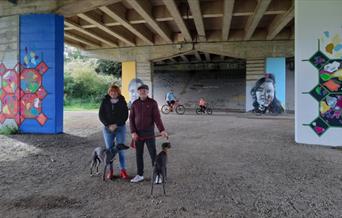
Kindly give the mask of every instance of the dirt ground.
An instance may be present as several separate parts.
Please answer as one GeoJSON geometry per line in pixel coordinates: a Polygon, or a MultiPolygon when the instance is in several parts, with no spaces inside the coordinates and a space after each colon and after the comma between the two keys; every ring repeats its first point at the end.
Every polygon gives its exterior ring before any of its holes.
{"type": "MultiPolygon", "coordinates": [[[[171,136],[170,140],[173,146],[169,153],[167,195],[162,195],[162,186],[156,186],[154,196],[150,197],[150,159],[145,149],[145,181],[138,184],[132,184],[127,181],[117,178],[112,181],[103,182],[99,176],[90,177],[88,165],[93,148],[103,144],[101,129],[96,112],[65,112],[65,134],[55,135],[28,135],[0,136],[0,217],[342,217],[342,150],[325,147],[294,144],[294,121],[291,115],[272,117],[268,116],[258,117],[251,114],[231,113],[208,116],[185,115],[181,116],[173,115],[163,116],[164,123],[171,136]]],[[[136,172],[134,149],[126,151],[129,176],[134,176],[136,172]]],[[[117,159],[115,173],[118,174],[117,159]]],[[[158,151],[160,143],[164,140],[158,140],[158,151]]]]}

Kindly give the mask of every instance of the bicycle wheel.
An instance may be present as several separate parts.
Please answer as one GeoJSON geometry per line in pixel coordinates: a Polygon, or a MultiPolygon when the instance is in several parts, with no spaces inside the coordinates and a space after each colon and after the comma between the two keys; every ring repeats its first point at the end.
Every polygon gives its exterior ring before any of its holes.
{"type": "Polygon", "coordinates": [[[178,105],[176,108],[176,113],[181,115],[185,113],[185,107],[182,105],[178,105]]]}
{"type": "Polygon", "coordinates": [[[165,104],[165,105],[162,106],[161,111],[163,114],[167,114],[170,113],[170,107],[169,106],[165,104]]]}
{"type": "Polygon", "coordinates": [[[196,114],[198,115],[202,114],[202,112],[200,108],[196,108],[196,114]]]}
{"type": "Polygon", "coordinates": [[[208,115],[212,115],[212,111],[213,112],[211,108],[207,108],[206,111],[208,115]]]}

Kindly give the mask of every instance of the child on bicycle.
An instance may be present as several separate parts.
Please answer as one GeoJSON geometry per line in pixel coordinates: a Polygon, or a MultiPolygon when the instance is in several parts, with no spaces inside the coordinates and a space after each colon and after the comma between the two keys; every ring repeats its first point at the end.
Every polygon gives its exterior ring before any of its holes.
{"type": "Polygon", "coordinates": [[[203,97],[201,97],[198,104],[200,108],[201,112],[205,113],[203,112],[205,112],[207,103],[203,97]]]}
{"type": "Polygon", "coordinates": [[[171,110],[172,111],[173,111],[173,107],[176,101],[176,97],[174,93],[173,94],[173,89],[172,89],[167,93],[165,98],[167,103],[169,106],[171,110]]]}

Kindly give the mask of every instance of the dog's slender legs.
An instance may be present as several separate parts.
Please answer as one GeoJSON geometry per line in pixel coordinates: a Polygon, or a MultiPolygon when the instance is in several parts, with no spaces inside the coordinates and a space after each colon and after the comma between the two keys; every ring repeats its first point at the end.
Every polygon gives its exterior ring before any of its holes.
{"type": "Polygon", "coordinates": [[[95,164],[93,160],[91,163],[90,170],[90,175],[92,176],[93,175],[93,171],[92,170],[95,164]]]}
{"type": "Polygon", "coordinates": [[[104,166],[105,165],[104,167],[103,178],[102,178],[104,182],[105,180],[107,168],[107,164],[105,162],[104,166]]]}
{"type": "Polygon", "coordinates": [[[153,168],[152,172],[151,181],[151,195],[153,195],[153,189],[154,181],[155,173],[153,168]]]}
{"type": "Polygon", "coordinates": [[[164,195],[166,195],[165,188],[165,184],[166,172],[166,168],[165,166],[162,170],[161,175],[162,173],[162,182],[164,195]]]}
{"type": "Polygon", "coordinates": [[[165,165],[165,178],[164,176],[166,182],[167,178],[167,167],[165,165]]]}

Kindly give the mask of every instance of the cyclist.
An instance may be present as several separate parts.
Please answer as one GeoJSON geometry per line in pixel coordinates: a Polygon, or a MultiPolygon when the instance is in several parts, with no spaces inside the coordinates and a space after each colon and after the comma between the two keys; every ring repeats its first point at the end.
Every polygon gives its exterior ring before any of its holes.
{"type": "Polygon", "coordinates": [[[173,89],[171,89],[166,95],[165,99],[167,104],[169,105],[171,111],[173,111],[173,107],[176,101],[176,98],[174,92],[173,94],[173,89]]]}
{"type": "Polygon", "coordinates": [[[207,103],[203,97],[201,97],[198,103],[199,107],[200,107],[200,111],[204,113],[205,112],[207,103]]]}

